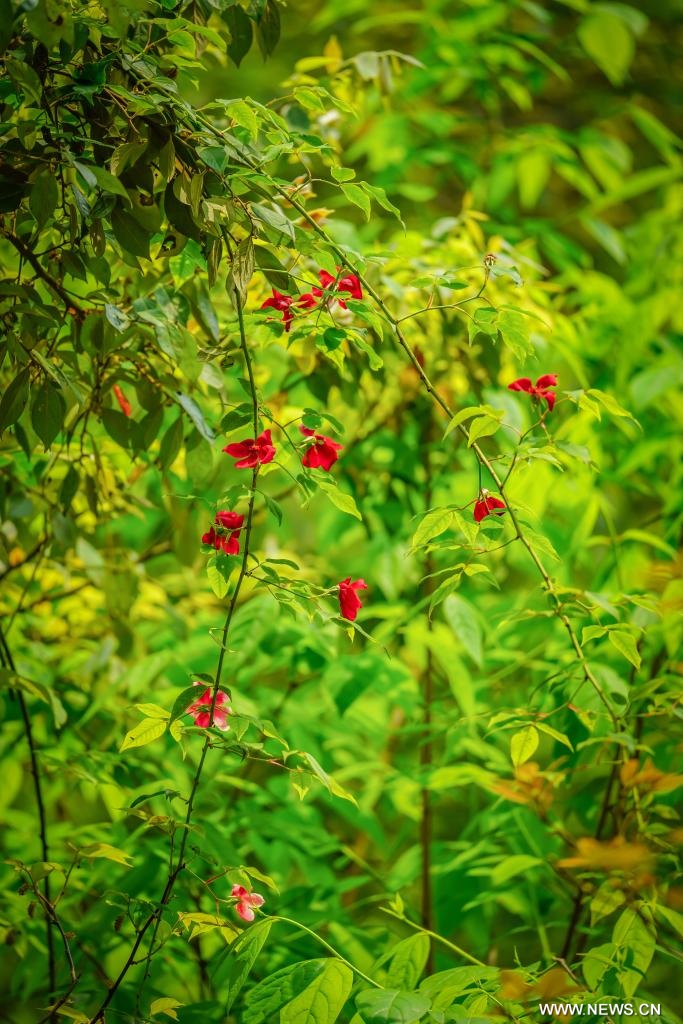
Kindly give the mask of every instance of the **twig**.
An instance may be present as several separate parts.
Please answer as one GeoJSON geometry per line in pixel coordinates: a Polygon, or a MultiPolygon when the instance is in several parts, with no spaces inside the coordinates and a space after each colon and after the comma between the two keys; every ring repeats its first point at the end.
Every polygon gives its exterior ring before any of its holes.
{"type": "Polygon", "coordinates": [[[84,310],[56,279],[43,268],[38,259],[31,249],[15,235],[8,231],[4,231],[4,236],[31,266],[39,277],[43,280],[62,301],[69,310],[73,310],[81,320],[86,316],[84,310]]]}
{"type": "MultiPolygon", "coordinates": [[[[28,708],[22,690],[15,690],[17,696],[30,756],[31,772],[34,782],[34,791],[38,814],[40,843],[42,860],[48,863],[50,859],[47,832],[47,823],[35,740],[28,708]]],[[[56,981],[56,969],[53,928],[53,917],[46,912],[46,930],[48,953],[48,973],[50,998],[54,992],[56,981]]],[[[3,631],[0,625],[0,662],[12,672],[16,674],[16,668],[3,631]]],[[[43,881],[43,893],[47,906],[52,907],[51,896],[50,876],[47,872],[43,881]]]]}

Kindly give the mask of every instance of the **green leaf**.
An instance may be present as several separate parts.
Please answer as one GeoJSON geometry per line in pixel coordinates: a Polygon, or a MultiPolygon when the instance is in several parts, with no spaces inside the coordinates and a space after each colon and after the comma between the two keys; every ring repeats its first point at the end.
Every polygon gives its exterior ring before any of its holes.
{"type": "Polygon", "coordinates": [[[166,721],[156,718],[148,718],[142,720],[140,723],[127,733],[119,749],[121,753],[132,748],[144,746],[152,742],[162,736],[166,729],[166,721]]]}
{"type": "Polygon", "coordinates": [[[30,372],[28,368],[23,368],[8,386],[0,401],[0,431],[4,431],[9,426],[13,425],[20,417],[26,405],[29,389],[30,372]]]}
{"type": "Polygon", "coordinates": [[[118,207],[112,211],[111,218],[112,230],[117,241],[123,250],[137,257],[148,259],[150,258],[149,248],[151,236],[130,213],[118,207]]]}
{"type": "Polygon", "coordinates": [[[161,441],[159,456],[160,465],[163,470],[169,469],[179,454],[183,440],[183,419],[181,414],[169,427],[164,434],[161,441]]]}
{"type": "Polygon", "coordinates": [[[443,602],[443,614],[448,624],[457,638],[475,663],[481,667],[483,660],[482,627],[479,619],[473,606],[464,598],[459,595],[451,594],[443,602]]]}
{"type": "Polygon", "coordinates": [[[627,1000],[632,997],[643,978],[652,960],[656,946],[656,937],[651,915],[644,904],[637,909],[630,907],[623,912],[615,924],[612,939],[615,945],[621,950],[622,956],[618,976],[627,1000]]]}
{"type": "Polygon", "coordinates": [[[215,435],[204,419],[203,413],[193,399],[181,392],[176,392],[175,396],[178,402],[190,418],[203,438],[209,442],[214,442],[215,435]]]}
{"type": "Polygon", "coordinates": [[[305,753],[304,756],[311,768],[314,774],[331,794],[354,804],[357,804],[355,797],[336,782],[336,780],[324,770],[317,760],[311,754],[305,753]]]}
{"type": "Polygon", "coordinates": [[[110,437],[122,448],[129,448],[132,440],[131,425],[131,420],[118,410],[104,409],[101,415],[102,423],[110,437]]]}
{"type": "Polygon", "coordinates": [[[278,523],[278,525],[282,525],[283,516],[283,512],[279,503],[264,492],[259,492],[261,493],[268,511],[274,516],[278,523]]]}
{"type": "Polygon", "coordinates": [[[613,85],[621,85],[632,62],[635,48],[633,36],[622,17],[608,10],[603,10],[590,14],[581,21],[578,28],[578,37],[585,51],[603,72],[613,85]]]}
{"type": "Polygon", "coordinates": [[[637,422],[629,411],[623,408],[615,398],[610,394],[597,389],[590,389],[585,393],[596,400],[612,415],[621,418],[627,418],[634,422],[637,422]]]}
{"type": "Polygon", "coordinates": [[[194,703],[205,691],[204,686],[197,686],[193,685],[186,688],[176,697],[166,724],[169,728],[174,722],[186,713],[190,705],[194,703]]]}
{"type": "Polygon", "coordinates": [[[293,283],[288,271],[272,252],[265,245],[257,244],[254,248],[255,262],[266,278],[271,286],[277,290],[284,293],[288,292],[292,287],[293,283]]]}
{"type": "Polygon", "coordinates": [[[491,873],[491,883],[495,886],[503,885],[512,878],[522,874],[526,874],[533,868],[544,863],[540,858],[526,854],[518,854],[506,857],[495,867],[491,873]]]}
{"type": "Polygon", "coordinates": [[[271,974],[258,983],[249,993],[249,1000],[242,1013],[242,1024],[271,1024],[278,1019],[276,1015],[281,1008],[304,990],[325,968],[327,959],[318,959],[296,963],[271,974]]]}
{"type": "Polygon", "coordinates": [[[573,745],[566,735],[563,734],[543,722],[540,721],[536,723],[536,728],[541,732],[551,737],[565,746],[570,750],[574,749],[573,745]]]}
{"type": "Polygon", "coordinates": [[[302,993],[280,1010],[280,1024],[334,1024],[350,993],[353,981],[353,973],[344,963],[335,959],[328,959],[323,970],[302,993]]]}
{"type": "Polygon", "coordinates": [[[128,867],[132,865],[133,861],[131,855],[122,850],[107,843],[97,842],[84,847],[80,848],[78,854],[89,859],[96,859],[103,858],[128,867]]]}
{"type": "Polygon", "coordinates": [[[350,495],[341,491],[334,483],[326,479],[317,478],[318,486],[327,496],[332,504],[341,511],[362,521],[362,516],[356,505],[354,498],[350,495]]]}
{"type": "Polygon", "coordinates": [[[361,209],[365,216],[366,221],[369,221],[371,209],[370,199],[362,187],[356,184],[352,184],[342,183],[340,187],[343,193],[350,202],[361,209]]]}
{"type": "Polygon", "coordinates": [[[608,634],[609,642],[638,670],[641,664],[641,657],[638,650],[635,638],[632,634],[623,630],[610,630],[608,634]]]}
{"type": "Polygon", "coordinates": [[[453,525],[455,518],[455,513],[450,509],[434,509],[425,514],[413,536],[411,544],[414,549],[423,546],[436,537],[443,533],[453,525]]]}
{"type": "Polygon", "coordinates": [[[352,344],[354,345],[367,356],[369,365],[371,370],[376,371],[382,368],[384,363],[382,358],[374,349],[362,336],[358,331],[352,331],[347,335],[350,339],[352,344]]]}
{"type": "Polygon", "coordinates": [[[33,183],[29,199],[29,207],[37,223],[37,227],[42,230],[56,209],[59,198],[59,190],[56,178],[52,173],[46,171],[40,173],[33,183]]]}
{"type": "Polygon", "coordinates": [[[625,899],[623,892],[615,890],[611,882],[605,882],[597,891],[590,902],[591,926],[595,925],[598,921],[608,916],[620,907],[624,903],[625,899]]]}
{"type": "Polygon", "coordinates": [[[491,416],[488,415],[475,418],[470,425],[468,436],[468,447],[471,447],[478,438],[492,435],[500,428],[501,424],[500,420],[491,416]]]}
{"type": "Polygon", "coordinates": [[[62,427],[66,410],[66,405],[59,389],[49,381],[45,381],[39,388],[34,397],[31,412],[31,421],[33,428],[46,449],[49,448],[62,427]]]}
{"type": "Polygon", "coordinates": [[[127,314],[111,303],[105,303],[104,310],[106,319],[117,332],[121,333],[125,331],[130,324],[130,319],[127,314]]]}
{"type": "Polygon", "coordinates": [[[257,203],[252,203],[250,208],[252,213],[257,219],[261,221],[281,235],[286,235],[293,243],[295,239],[293,224],[279,207],[272,207],[257,203]]]}
{"type": "Polygon", "coordinates": [[[150,1003],[150,1014],[153,1016],[160,1014],[164,1014],[174,1020],[178,1020],[178,1016],[175,1010],[184,1005],[186,1005],[171,997],[159,997],[150,1003]]]}
{"type": "Polygon", "coordinates": [[[271,927],[271,922],[267,920],[259,920],[227,951],[227,962],[228,968],[226,973],[217,974],[216,981],[219,985],[227,984],[227,993],[225,1011],[228,1015],[268,937],[271,927]]]}
{"type": "Polygon", "coordinates": [[[249,237],[242,241],[236,249],[231,267],[231,272],[232,280],[243,302],[245,298],[248,285],[254,273],[255,261],[255,253],[252,239],[249,237]]]}
{"type": "Polygon", "coordinates": [[[409,991],[415,989],[427,963],[430,947],[430,940],[428,936],[418,932],[399,942],[391,952],[390,963],[387,973],[386,983],[389,988],[409,991]]]}
{"type": "Polygon", "coordinates": [[[539,742],[538,732],[534,725],[529,725],[513,735],[511,738],[510,747],[511,759],[514,767],[517,768],[531,758],[538,746],[539,742]]]}
{"type": "Polygon", "coordinates": [[[581,969],[585,980],[589,988],[593,991],[597,989],[606,973],[613,964],[616,949],[613,943],[607,943],[598,946],[587,952],[582,958],[581,969]]]}
{"type": "Polygon", "coordinates": [[[228,47],[228,54],[230,58],[238,67],[252,45],[252,23],[242,7],[237,3],[224,10],[223,17],[228,27],[230,34],[230,43],[228,47]]]}
{"type": "Polygon", "coordinates": [[[384,189],[378,186],[372,185],[362,181],[361,186],[381,207],[395,216],[400,223],[404,226],[400,211],[388,198],[384,189]]]}
{"type": "Polygon", "coordinates": [[[356,1004],[362,1016],[364,1024],[417,1024],[430,1009],[432,1004],[431,1000],[425,995],[418,993],[395,990],[369,990],[359,993],[356,997],[356,1004]]]}
{"type": "Polygon", "coordinates": [[[60,700],[51,688],[24,676],[14,674],[8,670],[0,668],[0,687],[4,687],[21,690],[25,693],[38,699],[50,706],[56,727],[61,728],[67,720],[67,714],[60,700]]]}
{"type": "Polygon", "coordinates": [[[494,410],[492,407],[484,405],[463,408],[450,421],[444,433],[444,438],[467,419],[476,416],[487,415],[499,419],[504,415],[503,410],[494,410]]]}
{"type": "Polygon", "coordinates": [[[89,165],[89,169],[95,179],[99,188],[108,193],[114,195],[118,195],[130,203],[128,193],[125,187],[122,183],[116,176],[105,169],[96,165],[89,165]]]}
{"type": "Polygon", "coordinates": [[[225,559],[231,556],[216,555],[209,558],[207,564],[207,577],[212,590],[216,596],[221,600],[226,596],[229,584],[230,566],[225,564],[225,559]]]}
{"type": "Polygon", "coordinates": [[[355,178],[356,174],[354,169],[337,166],[333,166],[331,169],[331,175],[334,181],[341,183],[350,181],[355,178]]]}
{"type": "Polygon", "coordinates": [[[40,107],[42,100],[43,87],[40,78],[36,72],[29,64],[11,57],[6,57],[4,62],[7,73],[23,92],[26,100],[31,105],[40,107]]]}
{"type": "Polygon", "coordinates": [[[270,57],[280,39],[281,27],[278,5],[274,0],[266,0],[265,6],[262,13],[257,22],[257,39],[264,58],[270,57]]]}

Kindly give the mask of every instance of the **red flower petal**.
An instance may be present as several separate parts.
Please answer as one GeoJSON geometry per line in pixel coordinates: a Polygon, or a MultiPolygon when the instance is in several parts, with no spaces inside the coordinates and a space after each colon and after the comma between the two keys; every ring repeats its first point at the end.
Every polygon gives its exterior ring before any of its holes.
{"type": "Polygon", "coordinates": [[[306,450],[302,459],[302,465],[308,468],[320,468],[328,472],[338,459],[338,453],[344,447],[327,436],[319,434],[301,425],[300,430],[306,437],[313,437],[315,443],[306,450]]]}
{"type": "Polygon", "coordinates": [[[270,430],[266,430],[255,439],[247,439],[243,441],[229,444],[222,450],[238,460],[235,464],[235,468],[253,468],[259,463],[264,464],[270,462],[276,454],[276,450],[272,443],[270,430]]]}
{"type": "MultiPolygon", "coordinates": [[[[194,724],[201,728],[208,728],[211,720],[212,688],[208,686],[199,698],[188,707],[187,711],[193,718],[194,724]]],[[[223,691],[219,690],[216,697],[216,702],[214,707],[213,724],[222,731],[228,731],[227,717],[231,712],[228,695],[223,691]]],[[[205,684],[195,681],[194,685],[201,686],[205,684]]]]}
{"type": "Polygon", "coordinates": [[[558,375],[553,373],[554,374],[546,374],[539,377],[536,382],[536,388],[543,389],[557,386],[558,375]]]}
{"type": "Polygon", "coordinates": [[[358,589],[367,589],[367,585],[363,579],[361,579],[351,582],[350,576],[338,584],[338,592],[341,617],[353,622],[362,606],[362,604],[356,592],[358,589]]]}
{"type": "Polygon", "coordinates": [[[523,391],[529,393],[531,393],[533,389],[532,381],[528,378],[521,378],[514,381],[508,385],[508,390],[519,391],[523,391]]]}
{"type": "Polygon", "coordinates": [[[244,521],[244,516],[235,512],[223,510],[218,512],[215,518],[217,524],[227,530],[236,530],[242,528],[244,521]]]}
{"type": "Polygon", "coordinates": [[[114,385],[113,391],[119,405],[123,413],[126,417],[130,417],[133,408],[119,385],[114,385]]]}
{"type": "Polygon", "coordinates": [[[475,503],[473,513],[475,521],[479,523],[486,517],[491,514],[501,515],[505,512],[506,506],[504,502],[497,498],[488,495],[478,499],[475,503]]]}

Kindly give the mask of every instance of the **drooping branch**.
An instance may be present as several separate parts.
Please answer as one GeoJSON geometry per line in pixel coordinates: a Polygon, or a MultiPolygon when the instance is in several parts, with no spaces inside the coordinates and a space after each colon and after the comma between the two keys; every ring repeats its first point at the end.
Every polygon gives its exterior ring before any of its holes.
{"type": "MultiPolygon", "coordinates": [[[[49,862],[50,858],[47,823],[37,749],[29,711],[23,694],[20,689],[11,691],[17,697],[29,752],[35,798],[38,815],[38,828],[42,861],[49,862]]],[[[50,875],[47,871],[43,880],[43,898],[42,902],[45,912],[48,965],[49,995],[54,992],[56,981],[56,966],[53,929],[54,923],[52,909],[50,875]]],[[[3,630],[0,625],[0,663],[12,673],[16,672],[14,661],[3,630]]]]}
{"type": "MultiPolygon", "coordinates": [[[[354,273],[378,306],[385,320],[390,326],[397,344],[403,351],[416,371],[425,389],[435,403],[451,421],[456,413],[434,385],[406,338],[400,326],[400,320],[393,315],[380,295],[339,246],[331,239],[320,225],[296,199],[291,199],[276,181],[272,181],[273,188],[292,205],[326,244],[345,267],[354,273]]],[[[600,699],[615,727],[619,728],[619,719],[609,702],[601,685],[592,670],[585,656],[576,633],[566,613],[553,581],[534,546],[525,533],[514,509],[507,502],[507,509],[517,537],[527,551],[540,576],[553,605],[553,609],[566,631],[585,680],[589,682],[600,699]]],[[[478,444],[474,442],[471,447],[480,465],[484,467],[499,490],[504,494],[504,485],[495,468],[478,444]]],[[[468,432],[462,423],[456,428],[463,438],[468,439],[468,432]]]]}

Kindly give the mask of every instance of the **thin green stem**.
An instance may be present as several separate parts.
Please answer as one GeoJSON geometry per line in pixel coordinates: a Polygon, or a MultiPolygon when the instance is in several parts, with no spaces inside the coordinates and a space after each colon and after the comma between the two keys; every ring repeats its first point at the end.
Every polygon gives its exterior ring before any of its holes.
{"type": "MultiPolygon", "coordinates": [[[[91,1019],[92,1024],[102,1019],[105,1012],[136,960],[137,953],[148,930],[154,925],[154,935],[158,927],[158,922],[173,893],[177,879],[185,867],[184,860],[194,805],[208,752],[213,740],[210,732],[221,682],[229,632],[243,582],[247,572],[257,479],[259,468],[258,462],[252,472],[243,553],[238,578],[231,598],[222,632],[219,656],[212,691],[212,700],[210,708],[210,723],[192,783],[175,867],[169,873],[159,904],[146,920],[138,932],[130,953],[120,972],[99,1008],[91,1019]]],[[[253,368],[244,330],[241,299],[235,288],[235,297],[240,335],[240,343],[250,384],[255,434],[258,434],[259,409],[253,373],[253,368]]]]}
{"type": "Polygon", "coordinates": [[[406,924],[410,927],[419,932],[427,935],[451,950],[459,956],[475,966],[486,967],[485,963],[473,956],[444,937],[411,921],[407,918],[394,912],[387,908],[380,908],[384,912],[406,924]]]}
{"type": "Polygon", "coordinates": [[[380,989],[384,987],[362,972],[343,956],[332,946],[328,942],[315,932],[299,922],[293,920],[282,916],[277,916],[263,915],[264,918],[273,922],[280,922],[289,924],[307,933],[348,967],[355,974],[374,987],[380,989]]]}

